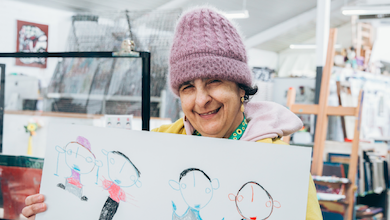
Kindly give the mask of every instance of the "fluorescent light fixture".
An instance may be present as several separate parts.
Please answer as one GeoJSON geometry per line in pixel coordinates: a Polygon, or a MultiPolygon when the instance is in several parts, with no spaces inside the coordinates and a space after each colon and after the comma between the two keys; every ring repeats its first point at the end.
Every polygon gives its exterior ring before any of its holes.
{"type": "MultiPolygon", "coordinates": [[[[290,49],[316,49],[316,45],[314,44],[291,44],[290,47],[290,49]]],[[[335,47],[336,48],[341,48],[341,45],[340,44],[336,44],[335,47]]]]}
{"type": "Polygon", "coordinates": [[[241,10],[239,11],[229,11],[224,13],[224,16],[231,19],[244,19],[249,18],[249,14],[248,10],[241,10]]]}
{"type": "Polygon", "coordinates": [[[342,14],[349,16],[352,15],[369,15],[386,14],[390,14],[390,6],[350,6],[348,7],[344,7],[340,10],[342,10],[342,14]]]}

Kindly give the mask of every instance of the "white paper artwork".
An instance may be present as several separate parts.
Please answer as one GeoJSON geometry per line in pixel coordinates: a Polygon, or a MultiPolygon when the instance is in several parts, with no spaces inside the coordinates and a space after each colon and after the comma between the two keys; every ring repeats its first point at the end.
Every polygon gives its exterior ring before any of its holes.
{"type": "Polygon", "coordinates": [[[68,125],[50,125],[47,148],[40,191],[44,196],[48,208],[46,212],[37,215],[37,220],[67,219],[104,219],[108,220],[133,219],[194,220],[285,219],[305,219],[307,202],[311,151],[309,148],[202,137],[183,135],[68,125]]]}

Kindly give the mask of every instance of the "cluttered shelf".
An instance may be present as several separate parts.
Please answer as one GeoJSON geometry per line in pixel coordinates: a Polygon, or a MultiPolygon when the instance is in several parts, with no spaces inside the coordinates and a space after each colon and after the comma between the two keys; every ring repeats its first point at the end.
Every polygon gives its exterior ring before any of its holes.
{"type": "Polygon", "coordinates": [[[372,143],[360,142],[358,154],[357,179],[356,186],[351,185],[345,177],[348,176],[349,170],[351,143],[345,143],[333,141],[326,141],[324,152],[324,173],[327,177],[322,177],[312,176],[316,186],[321,207],[324,213],[327,213],[327,219],[336,219],[334,212],[342,219],[346,211],[347,202],[348,198],[343,199],[342,194],[348,190],[348,186],[354,188],[356,204],[365,205],[366,210],[358,214],[359,206],[354,207],[357,219],[363,219],[368,220],[377,219],[381,216],[385,218],[388,216],[388,195],[387,191],[388,185],[388,179],[387,162],[389,157],[387,144],[381,143],[372,143]],[[378,213],[374,212],[370,213],[370,210],[383,210],[378,213]]]}
{"type": "Polygon", "coordinates": [[[356,208],[356,219],[361,220],[370,220],[379,219],[383,219],[384,216],[383,211],[384,211],[383,208],[377,207],[372,207],[365,205],[357,205],[356,208]]]}

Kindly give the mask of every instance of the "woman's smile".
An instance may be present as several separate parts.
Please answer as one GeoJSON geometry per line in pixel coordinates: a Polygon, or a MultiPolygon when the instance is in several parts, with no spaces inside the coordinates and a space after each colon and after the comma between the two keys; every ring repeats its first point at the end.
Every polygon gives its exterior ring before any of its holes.
{"type": "Polygon", "coordinates": [[[214,110],[202,113],[199,113],[195,112],[203,119],[211,119],[218,114],[219,110],[223,107],[220,107],[214,110]]]}

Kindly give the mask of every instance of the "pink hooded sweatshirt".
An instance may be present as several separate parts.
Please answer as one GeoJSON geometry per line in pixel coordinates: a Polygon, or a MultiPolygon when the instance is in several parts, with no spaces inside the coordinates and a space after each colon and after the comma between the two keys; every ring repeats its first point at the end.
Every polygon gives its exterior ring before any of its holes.
{"type": "MultiPolygon", "coordinates": [[[[249,141],[256,141],[268,138],[273,138],[287,136],[301,129],[303,125],[301,120],[293,113],[285,107],[279,104],[272,102],[264,101],[259,102],[251,102],[244,104],[245,108],[244,112],[246,117],[249,122],[246,130],[240,140],[249,141]]],[[[186,121],[182,120],[184,121],[184,125],[187,135],[192,135],[194,131],[194,128],[188,120],[186,121]]]]}

